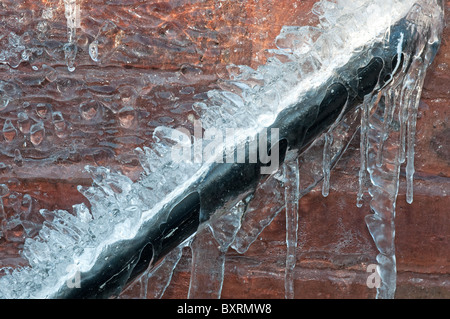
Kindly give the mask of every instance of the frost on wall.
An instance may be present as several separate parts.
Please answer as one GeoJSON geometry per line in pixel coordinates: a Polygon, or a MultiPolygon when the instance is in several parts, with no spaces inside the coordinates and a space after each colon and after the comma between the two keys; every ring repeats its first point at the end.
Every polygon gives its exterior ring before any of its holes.
{"type": "MultiPolygon", "coordinates": [[[[278,171],[260,183],[254,193],[244,194],[237,203],[217,210],[208,222],[155,266],[145,272],[130,285],[140,285],[141,297],[160,298],[169,284],[184,247],[189,246],[192,252],[192,267],[189,291],[190,298],[221,297],[226,252],[231,248],[243,254],[263,230],[283,210],[286,214],[286,234],[285,297],[294,297],[293,276],[298,234],[298,200],[323,179],[323,196],[329,193],[331,170],[359,127],[361,139],[361,163],[357,206],[365,193],[364,180],[370,177],[371,214],[366,217],[366,223],[379,251],[378,270],[382,283],[377,295],[381,298],[394,298],[396,279],[395,246],[395,208],[400,165],[406,161],[408,187],[407,200],[412,203],[413,192],[415,120],[425,73],[436,51],[442,26],[442,8],[433,0],[407,1],[321,1],[312,8],[320,22],[317,26],[284,26],[277,37],[268,62],[259,66],[227,64],[226,77],[211,87],[211,75],[202,73],[200,65],[186,63],[183,69],[175,71],[163,65],[145,61],[149,56],[157,58],[162,47],[175,59],[180,59],[178,52],[183,49],[189,61],[199,60],[195,41],[215,43],[220,35],[207,32],[207,14],[188,30],[181,32],[175,22],[168,22],[165,13],[171,9],[183,16],[182,4],[165,5],[148,3],[119,10],[105,6],[117,18],[104,22],[93,1],[89,6],[76,0],[65,0],[62,7],[58,1],[30,4],[25,8],[13,2],[4,4],[2,10],[20,13],[10,21],[5,21],[0,58],[2,68],[0,112],[4,120],[1,152],[6,159],[1,170],[29,176],[52,174],[48,164],[60,161],[84,165],[88,157],[109,165],[85,166],[93,185],[78,188],[91,205],[75,204],[71,212],[63,210],[41,210],[38,217],[30,217],[32,196],[15,194],[3,183],[0,189],[1,235],[9,241],[24,241],[22,256],[28,261],[23,267],[3,267],[0,282],[0,298],[55,297],[59,288],[82,272],[89,272],[99,256],[116,243],[136,236],[142,224],[152,219],[165,204],[208,169],[208,164],[174,162],[170,156],[175,134],[191,148],[191,140],[173,130],[182,122],[192,127],[195,118],[200,119],[204,128],[241,129],[239,138],[245,138],[270,125],[281,111],[315,87],[338,67],[348,61],[350,54],[377,41],[396,41],[385,45],[397,48],[394,72],[384,86],[364,95],[364,102],[353,112],[340,114],[337,121],[299,157],[289,158],[278,171]],[[414,39],[389,38],[390,26],[404,17],[414,39]],[[133,179],[118,170],[121,164],[139,163],[142,173],[133,179]],[[131,21],[140,18],[152,36],[131,21]],[[116,77],[105,81],[108,68],[115,68],[116,77]],[[17,20],[26,31],[16,29],[17,20]],[[119,163],[103,160],[112,156],[119,163]],[[153,140],[152,144],[142,139],[143,135],[153,140]],[[151,65],[161,67],[160,72],[155,72],[151,65]],[[162,113],[155,119],[155,109],[162,113]]],[[[61,165],[58,174],[74,174],[73,168],[61,165]]],[[[118,288],[117,295],[123,287],[124,281],[118,288]]]]}

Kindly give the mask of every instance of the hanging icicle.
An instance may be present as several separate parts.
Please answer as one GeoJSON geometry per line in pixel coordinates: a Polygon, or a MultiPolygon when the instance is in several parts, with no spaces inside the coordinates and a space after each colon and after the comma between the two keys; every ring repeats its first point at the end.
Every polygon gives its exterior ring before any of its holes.
{"type": "Polygon", "coordinates": [[[77,54],[78,48],[76,42],[77,28],[80,28],[80,4],[75,0],[64,0],[65,16],[67,21],[67,25],[68,41],[64,46],[64,52],[67,66],[69,71],[72,72],[75,70],[75,59],[77,54]]]}
{"type": "Polygon", "coordinates": [[[377,298],[394,298],[396,289],[397,273],[395,250],[395,230],[396,202],[399,189],[399,180],[401,165],[406,161],[406,180],[407,186],[406,199],[409,204],[413,202],[414,149],[417,115],[420,98],[427,68],[436,51],[436,36],[442,29],[439,9],[433,12],[422,12],[425,8],[417,7],[410,14],[410,27],[415,30],[416,42],[414,47],[409,47],[410,51],[402,52],[399,44],[397,64],[395,69],[400,68],[400,57],[404,56],[402,60],[412,59],[409,63],[405,63],[397,76],[390,85],[381,91],[381,97],[375,105],[376,110],[367,123],[370,129],[365,133],[368,137],[361,137],[361,145],[366,153],[367,169],[370,175],[371,185],[369,191],[372,198],[370,205],[373,214],[366,216],[366,223],[379,252],[377,256],[378,270],[382,285],[377,289],[377,298]],[[425,21],[425,28],[419,31],[416,27],[424,21],[422,19],[416,20],[419,13],[423,16],[435,15],[434,19],[425,21]],[[399,130],[391,129],[393,121],[399,123],[399,130]],[[418,32],[423,32],[429,36],[421,37],[418,32]],[[363,138],[368,140],[363,145],[363,138]]]}
{"type": "Polygon", "coordinates": [[[296,253],[298,237],[298,217],[299,187],[300,180],[298,164],[298,160],[285,163],[283,167],[285,184],[285,196],[286,218],[286,254],[285,277],[285,299],[293,299],[295,295],[294,287],[295,275],[294,271],[296,263],[297,257],[296,253]]]}
{"type": "Polygon", "coordinates": [[[189,287],[188,298],[193,299],[216,299],[221,297],[224,275],[225,262],[228,249],[235,238],[240,226],[242,216],[248,204],[248,198],[240,201],[233,207],[227,211],[223,212],[216,212],[214,220],[198,232],[190,245],[192,252],[192,263],[191,278],[189,287]]]}

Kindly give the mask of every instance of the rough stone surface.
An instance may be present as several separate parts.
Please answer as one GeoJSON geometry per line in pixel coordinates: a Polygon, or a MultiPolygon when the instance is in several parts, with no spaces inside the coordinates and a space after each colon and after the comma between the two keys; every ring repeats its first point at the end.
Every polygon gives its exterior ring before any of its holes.
{"type": "MultiPolygon", "coordinates": [[[[82,32],[80,36],[76,71],[53,83],[31,74],[30,64],[24,63],[12,73],[6,66],[0,66],[0,76],[3,80],[15,78],[30,90],[26,92],[33,103],[25,112],[35,112],[38,103],[50,103],[72,123],[72,129],[87,135],[73,135],[86,147],[41,166],[32,161],[17,166],[10,149],[0,154],[0,181],[20,196],[30,194],[33,200],[32,212],[39,223],[38,208],[69,209],[74,204],[87,201],[76,189],[76,185],[89,185],[90,181],[82,170],[85,164],[118,166],[133,179],[139,174],[136,158],[124,156],[136,146],[145,145],[154,127],[174,117],[187,118],[195,95],[189,92],[174,105],[171,97],[182,88],[183,81],[189,81],[197,94],[205,92],[213,82],[223,75],[225,65],[232,63],[255,66],[265,61],[267,47],[273,47],[273,40],[283,25],[312,24],[315,18],[308,13],[315,1],[254,0],[241,2],[223,1],[218,8],[216,1],[164,1],[143,6],[140,12],[148,14],[151,27],[142,32],[147,38],[123,38],[140,50],[146,46],[154,48],[152,61],[140,59],[138,53],[127,57],[125,48],[110,61],[115,65],[114,72],[105,65],[94,65],[87,52],[87,43],[94,38],[104,20],[113,16],[118,29],[125,29],[137,20],[126,12],[126,3],[101,10],[101,0],[83,2],[85,13],[92,18],[82,20],[82,32]],[[132,97],[135,112],[130,126],[121,120],[119,110],[112,105],[102,107],[104,119],[112,124],[97,131],[96,123],[79,122],[79,106],[89,99],[115,95],[132,97]],[[50,85],[50,93],[65,90],[74,95],[70,88],[82,87],[77,99],[60,100],[56,97],[34,96],[32,91],[50,85]],[[145,73],[166,78],[175,74],[179,79],[172,84],[136,83],[132,79],[145,73]],[[130,88],[122,85],[127,81],[140,91],[127,93],[130,88]],[[101,72],[101,79],[94,76],[91,72],[101,72]],[[78,80],[81,84],[66,83],[78,80]],[[104,142],[100,148],[97,143],[104,142]]],[[[450,28],[445,27],[441,50],[427,74],[417,125],[415,192],[413,205],[406,204],[404,170],[397,204],[396,241],[398,276],[397,298],[450,298],[450,218],[448,214],[450,183],[449,113],[450,95],[450,28]]],[[[299,207],[299,243],[295,273],[295,298],[373,298],[376,290],[366,287],[367,265],[375,262],[377,252],[365,225],[363,217],[369,213],[368,194],[362,208],[356,208],[357,177],[359,168],[358,136],[332,173],[330,195],[323,199],[320,185],[301,199],[299,207]]],[[[283,211],[243,256],[229,249],[226,261],[225,277],[222,298],[284,298],[285,222],[283,211]]],[[[186,249],[164,298],[185,298],[189,287],[190,269],[190,251],[186,249]]],[[[10,240],[0,239],[0,266],[25,264],[18,254],[23,244],[23,229],[11,229],[10,240]]],[[[54,17],[54,41],[64,41],[66,30],[64,15],[60,13],[54,17]]],[[[57,138],[50,119],[46,124],[48,141],[61,149],[71,145],[68,141],[57,138]]],[[[40,1],[22,1],[18,10],[26,17],[44,6],[40,1]]],[[[16,126],[17,114],[12,105],[0,112],[0,128],[10,118],[16,126]]],[[[34,151],[29,145],[20,147],[24,158],[38,158],[42,155],[34,151]]],[[[6,214],[14,214],[11,203],[5,198],[6,214]]],[[[66,68],[61,58],[52,65],[59,70],[66,68]]],[[[450,1],[446,1],[446,23],[450,22],[450,1]]],[[[8,28],[21,35],[25,31],[8,24],[8,28]]],[[[186,120],[177,125],[190,125],[186,120]]]]}

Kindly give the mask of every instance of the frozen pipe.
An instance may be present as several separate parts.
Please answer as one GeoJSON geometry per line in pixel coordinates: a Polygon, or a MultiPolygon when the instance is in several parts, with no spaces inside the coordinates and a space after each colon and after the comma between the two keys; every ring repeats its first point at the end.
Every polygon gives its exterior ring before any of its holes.
{"type": "MultiPolygon", "coordinates": [[[[260,181],[268,176],[263,170],[284,163],[291,163],[320,135],[336,125],[346,112],[352,112],[372,95],[396,85],[404,72],[427,66],[439,46],[439,20],[429,22],[431,18],[441,19],[443,1],[428,0],[418,1],[411,0],[397,3],[391,15],[385,16],[382,7],[369,6],[366,13],[375,10],[374,18],[367,19],[368,26],[353,32],[351,23],[345,33],[345,51],[341,50],[318,71],[296,84],[285,87],[284,78],[278,78],[286,94],[274,107],[277,111],[269,114],[264,112],[264,106],[250,95],[244,118],[219,117],[223,110],[216,106],[207,109],[200,119],[220,127],[234,120],[247,128],[236,138],[256,140],[272,129],[278,129],[278,134],[273,134],[268,140],[272,162],[267,163],[263,157],[251,162],[255,153],[247,154],[247,163],[224,164],[208,163],[190,168],[188,180],[170,186],[168,190],[158,188],[158,179],[174,173],[172,179],[186,171],[173,171],[173,166],[156,165],[159,154],[143,154],[142,165],[149,179],[135,184],[120,174],[111,175],[113,183],[117,182],[127,189],[124,196],[112,195],[121,208],[110,211],[108,198],[98,198],[95,186],[83,193],[102,207],[92,207],[92,217],[85,206],[77,205],[75,217],[66,211],[56,210],[54,220],[42,229],[39,235],[43,240],[27,239],[23,254],[30,262],[30,267],[19,268],[0,278],[0,297],[13,298],[106,298],[118,295],[124,287],[148,268],[156,265],[172,248],[189,239],[201,228],[214,223],[217,216],[253,192],[260,181]],[[433,9],[437,2],[441,7],[435,15],[419,9],[433,9]],[[247,122],[248,113],[258,119],[258,124],[247,122]],[[421,60],[425,44],[427,49],[425,59],[421,60]],[[142,196],[147,196],[151,204],[144,203],[142,196]],[[154,198],[161,198],[155,204],[154,198]],[[143,209],[136,208],[143,203],[143,209]]],[[[110,170],[101,167],[94,179],[98,187],[105,187],[109,195],[116,192],[102,184],[111,182],[107,176],[110,170]]],[[[368,116],[371,110],[368,103],[363,103],[363,110],[368,116]]],[[[291,64],[287,64],[280,72],[289,72],[291,64]]],[[[160,140],[154,147],[167,148],[160,140]]],[[[234,107],[242,108],[242,103],[238,101],[234,107]]],[[[42,215],[53,214],[41,210],[42,215]]],[[[223,104],[223,108],[229,109],[230,105],[223,104]]]]}
{"type": "MultiPolygon", "coordinates": [[[[64,281],[47,297],[58,298],[106,298],[118,295],[126,284],[130,282],[150,266],[155,264],[170,251],[194,234],[201,224],[209,220],[217,208],[235,203],[254,190],[256,186],[267,175],[261,174],[261,168],[271,165],[258,157],[257,163],[250,163],[247,153],[246,163],[212,163],[207,170],[197,176],[180,192],[155,213],[153,217],[143,224],[133,238],[121,240],[107,246],[96,258],[90,270],[81,272],[79,288],[70,288],[64,281]]],[[[400,58],[402,63],[411,63],[398,54],[398,47],[406,48],[414,46],[416,38],[404,17],[392,25],[388,36],[374,42],[367,44],[356,51],[346,64],[335,69],[332,75],[325,80],[316,88],[308,92],[297,101],[281,111],[270,128],[277,128],[279,133],[277,140],[269,136],[268,143],[271,150],[279,155],[279,164],[298,157],[314,139],[327,130],[343,112],[350,112],[362,103],[365,95],[381,89],[391,81],[393,70],[400,69],[397,62],[400,58]]]]}

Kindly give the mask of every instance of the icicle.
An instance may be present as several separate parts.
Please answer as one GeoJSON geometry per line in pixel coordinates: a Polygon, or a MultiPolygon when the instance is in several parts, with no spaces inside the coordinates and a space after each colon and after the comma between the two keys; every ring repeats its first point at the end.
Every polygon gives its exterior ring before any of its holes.
{"type": "Polygon", "coordinates": [[[237,233],[241,225],[240,221],[248,205],[249,197],[238,202],[234,207],[225,212],[222,208],[213,214],[214,220],[209,221],[207,225],[197,233],[191,244],[192,256],[192,270],[188,298],[192,299],[207,298],[220,298],[223,284],[225,263],[225,255],[232,242],[234,241],[237,233]]]}
{"type": "Polygon", "coordinates": [[[222,251],[218,248],[218,244],[213,235],[209,227],[205,227],[202,231],[198,232],[190,246],[192,251],[192,265],[191,276],[188,295],[188,299],[218,299],[221,295],[224,273],[225,256],[222,251]]]}
{"type": "Polygon", "coordinates": [[[183,249],[186,245],[181,245],[169,253],[159,265],[149,273],[147,277],[146,284],[145,295],[140,294],[142,298],[158,299],[162,298],[165,292],[171,281],[175,268],[180,260],[181,258],[183,249]]]}
{"type": "Polygon", "coordinates": [[[0,238],[2,238],[3,234],[6,216],[4,207],[3,198],[4,197],[8,195],[9,191],[9,189],[7,185],[5,184],[0,184],[0,238]]]}
{"type": "Polygon", "coordinates": [[[374,214],[366,216],[366,223],[379,251],[377,258],[378,264],[378,271],[381,281],[381,287],[377,289],[377,298],[393,298],[396,290],[396,280],[395,233],[395,210],[399,184],[400,165],[407,159],[406,173],[407,181],[407,202],[412,203],[412,186],[414,170],[414,142],[417,113],[425,72],[426,66],[420,56],[414,57],[408,72],[404,78],[401,86],[401,90],[388,88],[386,94],[383,121],[381,123],[381,116],[372,116],[370,120],[370,130],[368,136],[368,152],[377,154],[374,156],[368,156],[367,168],[370,174],[372,186],[369,190],[372,197],[370,205],[374,214]],[[392,120],[397,120],[400,124],[399,132],[387,131],[392,120]],[[399,112],[394,113],[398,99],[398,92],[401,92],[399,103],[399,112]]]}
{"type": "Polygon", "coordinates": [[[423,66],[424,64],[421,58],[417,58],[413,63],[412,68],[418,71],[416,76],[415,74],[415,80],[413,85],[413,89],[411,93],[412,98],[408,108],[409,112],[407,127],[407,147],[406,160],[407,158],[406,173],[407,188],[406,195],[406,200],[410,205],[413,201],[413,179],[415,171],[414,166],[414,156],[416,128],[417,116],[420,99],[421,94],[425,77],[425,69],[423,66]],[[415,65],[417,62],[419,65],[415,65]]]}
{"type": "Polygon", "coordinates": [[[128,293],[133,296],[133,290],[138,287],[139,291],[139,299],[161,299],[170,283],[175,269],[181,258],[183,249],[186,245],[187,241],[181,244],[170,252],[167,256],[154,267],[147,270],[125,290],[123,292],[119,297],[120,299],[124,299],[128,298],[128,293]]]}
{"type": "Polygon", "coordinates": [[[81,27],[80,26],[80,6],[79,2],[77,5],[77,0],[64,0],[65,10],[65,16],[67,20],[68,42],[72,44],[75,40],[76,34],[76,29],[81,27]]]}
{"type": "Polygon", "coordinates": [[[261,233],[272,221],[284,207],[284,203],[283,199],[284,195],[284,189],[279,179],[278,173],[271,176],[259,186],[258,186],[253,198],[248,205],[248,206],[241,221],[241,226],[235,237],[232,247],[234,249],[240,254],[244,254],[261,233]]]}
{"type": "Polygon", "coordinates": [[[362,109],[361,119],[360,134],[360,159],[359,182],[359,186],[357,198],[357,207],[362,207],[362,201],[364,190],[364,184],[366,177],[366,173],[368,154],[368,137],[367,137],[369,126],[368,128],[369,122],[369,104],[372,100],[372,96],[373,95],[369,94],[364,97],[364,101],[361,107],[362,109]]]}
{"type": "MultiPolygon", "coordinates": [[[[378,95],[385,98],[377,99],[374,106],[378,106],[374,114],[361,130],[365,135],[361,134],[361,153],[362,165],[366,160],[366,166],[370,175],[371,185],[369,192],[372,198],[370,205],[373,214],[366,216],[366,224],[379,252],[377,257],[378,271],[381,281],[381,285],[377,290],[377,298],[394,298],[397,278],[395,248],[395,210],[398,191],[400,167],[407,157],[407,201],[412,203],[412,180],[414,172],[414,140],[417,111],[424,75],[422,71],[425,67],[420,57],[415,57],[406,75],[399,77],[401,82],[392,84],[378,95]],[[400,127],[397,133],[392,127],[392,122],[398,122],[400,127]],[[384,110],[384,114],[380,115],[380,108],[384,110]],[[384,108],[380,106],[384,102],[384,108]],[[396,111],[398,103],[398,113],[396,111]]],[[[367,112],[368,99],[366,95],[363,108],[363,113],[367,112]]],[[[422,51],[419,45],[418,52],[422,51]]]]}
{"type": "Polygon", "coordinates": [[[405,96],[408,100],[410,97],[411,91],[410,87],[411,83],[407,83],[403,86],[402,90],[400,104],[399,112],[400,134],[400,140],[399,159],[400,163],[405,163],[406,143],[406,137],[408,117],[408,109],[409,103],[405,102],[405,96]]]}
{"type": "Polygon", "coordinates": [[[383,125],[382,130],[380,136],[380,143],[377,152],[377,166],[381,168],[383,161],[383,155],[384,145],[388,137],[394,114],[396,107],[398,92],[399,91],[398,86],[394,88],[388,88],[384,96],[384,108],[383,125]]]}
{"type": "Polygon", "coordinates": [[[294,270],[296,263],[296,253],[298,234],[298,212],[299,190],[299,175],[298,160],[284,164],[285,184],[285,194],[286,216],[286,244],[287,248],[285,272],[285,299],[294,299],[294,270]]]}
{"type": "MultiPolygon", "coordinates": [[[[392,132],[386,140],[383,155],[384,160],[382,166],[378,165],[376,156],[368,156],[367,167],[370,177],[372,186],[369,188],[369,192],[372,197],[370,204],[371,209],[374,214],[366,216],[365,220],[370,233],[379,251],[377,258],[378,264],[378,271],[381,281],[381,287],[377,289],[377,298],[394,298],[396,283],[396,268],[394,238],[395,234],[395,206],[398,190],[398,184],[400,165],[398,148],[401,142],[399,134],[392,132]]],[[[370,124],[372,129],[368,132],[367,152],[371,154],[378,152],[377,148],[381,147],[379,138],[383,130],[381,121],[376,117],[372,115],[370,124]]]]}
{"type": "MultiPolygon", "coordinates": [[[[323,156],[322,165],[323,177],[322,194],[325,198],[329,195],[330,181],[330,175],[332,164],[332,150],[331,150],[334,140],[333,133],[340,123],[346,111],[347,107],[347,101],[340,114],[336,120],[326,133],[324,137],[325,141],[324,140],[323,156]]],[[[342,146],[338,146],[338,148],[342,148],[342,146]]]]}
{"type": "MultiPolygon", "coordinates": [[[[383,153],[385,141],[387,140],[394,116],[394,114],[397,108],[397,104],[400,104],[399,110],[401,110],[401,102],[399,99],[402,95],[403,90],[401,85],[404,78],[407,67],[407,63],[404,63],[403,67],[402,67],[400,72],[395,77],[386,89],[383,98],[384,108],[383,125],[381,130],[380,139],[380,145],[379,145],[376,157],[377,159],[377,164],[380,168],[382,166],[383,158],[383,153]]],[[[403,39],[403,34],[401,34],[401,39],[399,42],[397,50],[397,57],[403,57],[404,61],[409,60],[407,52],[402,52],[401,42],[403,39]]],[[[402,59],[398,58],[393,73],[396,73],[399,68],[402,59]]]]}
{"type": "Polygon", "coordinates": [[[89,45],[89,54],[92,60],[96,62],[98,62],[98,41],[96,40],[89,45]]]}
{"type": "Polygon", "coordinates": [[[330,183],[331,161],[331,153],[330,149],[331,145],[333,142],[333,136],[326,132],[325,137],[325,142],[323,150],[323,176],[322,195],[326,198],[329,194],[330,183]]]}
{"type": "Polygon", "coordinates": [[[69,71],[72,72],[75,70],[75,60],[77,52],[76,37],[76,32],[77,28],[80,28],[80,4],[75,0],[64,0],[65,11],[65,15],[67,22],[68,42],[64,46],[64,52],[67,66],[69,71]]]}

